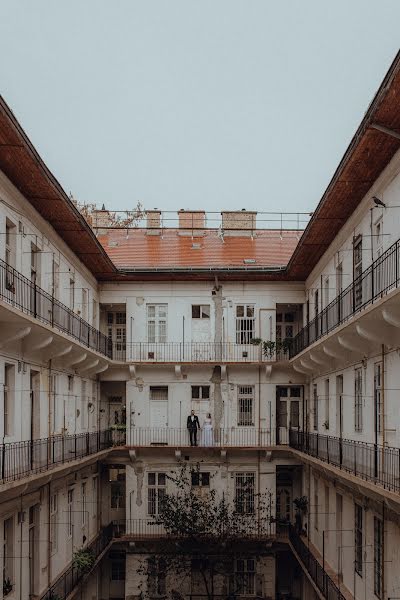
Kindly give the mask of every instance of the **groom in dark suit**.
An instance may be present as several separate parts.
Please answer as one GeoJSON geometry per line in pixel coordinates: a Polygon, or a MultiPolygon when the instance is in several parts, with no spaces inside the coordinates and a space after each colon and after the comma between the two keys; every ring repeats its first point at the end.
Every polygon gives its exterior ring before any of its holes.
{"type": "Polygon", "coordinates": [[[197,446],[197,431],[200,430],[200,424],[198,418],[195,414],[195,410],[192,410],[190,415],[187,418],[187,427],[189,431],[190,441],[190,445],[193,446],[197,446]]]}

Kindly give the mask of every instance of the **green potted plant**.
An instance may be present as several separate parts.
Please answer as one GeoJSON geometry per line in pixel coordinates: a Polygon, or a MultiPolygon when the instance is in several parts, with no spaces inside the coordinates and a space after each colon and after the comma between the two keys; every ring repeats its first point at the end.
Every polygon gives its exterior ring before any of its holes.
{"type": "Polygon", "coordinates": [[[7,578],[3,580],[3,597],[8,595],[12,590],[13,589],[13,585],[9,577],[7,577],[7,578]]]}
{"type": "Polygon", "coordinates": [[[73,566],[83,573],[88,572],[92,567],[95,561],[95,557],[91,549],[86,548],[82,548],[78,550],[73,554],[73,566]]]}

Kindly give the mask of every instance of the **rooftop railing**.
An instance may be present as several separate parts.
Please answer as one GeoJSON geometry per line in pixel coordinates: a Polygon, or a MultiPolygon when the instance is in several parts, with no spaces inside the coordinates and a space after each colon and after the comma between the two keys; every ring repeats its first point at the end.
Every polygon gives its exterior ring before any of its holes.
{"type": "Polygon", "coordinates": [[[161,447],[165,446],[176,447],[188,447],[192,445],[197,445],[204,448],[212,448],[235,447],[239,448],[252,447],[267,447],[275,445],[275,431],[268,429],[259,429],[253,426],[244,426],[233,428],[216,428],[212,431],[203,429],[197,431],[196,436],[192,433],[192,436],[187,428],[169,428],[171,427],[157,428],[131,427],[127,437],[127,445],[139,447],[161,447]]]}
{"type": "Polygon", "coordinates": [[[264,353],[261,344],[237,344],[233,342],[168,342],[162,343],[134,342],[125,344],[117,343],[112,344],[112,351],[111,355],[114,360],[130,361],[138,363],[178,363],[182,362],[191,363],[264,363],[287,359],[289,355],[284,351],[264,353]]]}
{"type": "Polygon", "coordinates": [[[0,484],[18,480],[28,476],[43,472],[62,464],[88,456],[109,448],[115,445],[123,445],[125,441],[125,432],[108,429],[103,431],[64,435],[57,435],[47,438],[4,444],[0,445],[0,484]]]}
{"type": "Polygon", "coordinates": [[[21,311],[71,336],[89,348],[110,358],[110,349],[107,337],[58,300],[0,259],[0,298],[21,311]]]}
{"type": "Polygon", "coordinates": [[[66,600],[74,590],[84,577],[90,573],[96,565],[96,561],[112,542],[113,534],[113,526],[110,524],[102,529],[99,534],[86,548],[91,551],[96,560],[91,569],[87,570],[83,570],[71,565],[40,598],[40,600],[52,600],[56,598],[59,600],[66,600]]]}
{"type": "Polygon", "coordinates": [[[339,438],[312,432],[307,432],[291,429],[289,433],[289,445],[293,448],[353,474],[363,479],[382,486],[386,489],[396,492],[400,492],[400,448],[391,447],[339,438]]]}
{"type": "Polygon", "coordinates": [[[366,307],[399,286],[400,246],[400,241],[397,241],[379,257],[359,276],[328,305],[294,337],[289,350],[289,357],[292,358],[301,352],[306,348],[361,311],[366,307]]]}

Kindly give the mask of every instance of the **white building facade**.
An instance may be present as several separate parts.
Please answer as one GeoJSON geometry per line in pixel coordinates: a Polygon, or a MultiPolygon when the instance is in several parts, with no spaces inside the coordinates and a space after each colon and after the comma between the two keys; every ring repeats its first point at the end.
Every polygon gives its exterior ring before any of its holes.
{"type": "Polygon", "coordinates": [[[393,599],[399,596],[400,488],[399,346],[400,218],[400,113],[397,100],[400,84],[400,58],[396,58],[305,231],[298,227],[262,228],[265,217],[249,211],[223,211],[216,226],[208,227],[204,211],[178,211],[175,227],[165,227],[161,211],[151,209],[134,227],[123,225],[107,210],[96,211],[89,226],[49,172],[3,100],[0,106],[0,133],[4,141],[0,150],[0,435],[0,559],[4,575],[0,598],[53,600],[79,597],[95,600],[134,600],[145,597],[303,599],[393,599]],[[171,479],[184,466],[191,472],[190,486],[200,498],[209,498],[210,491],[231,504],[238,518],[249,519],[249,536],[237,541],[241,551],[230,548],[231,572],[214,576],[211,593],[193,551],[188,578],[167,571],[160,548],[172,538],[159,518],[164,496],[175,492],[171,479]],[[198,417],[200,429],[191,436],[187,424],[192,414],[198,417]],[[261,517],[260,497],[268,499],[261,517]],[[142,564],[153,565],[145,574],[142,564]]]}

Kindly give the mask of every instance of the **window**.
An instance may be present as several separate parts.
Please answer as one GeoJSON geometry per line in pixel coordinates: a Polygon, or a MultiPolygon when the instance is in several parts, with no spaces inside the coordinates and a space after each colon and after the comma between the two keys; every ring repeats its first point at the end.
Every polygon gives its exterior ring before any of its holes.
{"type": "Polygon", "coordinates": [[[291,495],[288,489],[284,488],[279,488],[281,489],[277,489],[276,498],[276,515],[277,519],[290,521],[291,515],[291,495]]]}
{"type": "Polygon", "coordinates": [[[378,433],[382,433],[383,429],[382,398],[381,394],[382,378],[382,363],[376,363],[374,367],[374,389],[375,411],[375,423],[376,429],[378,433]]]}
{"type": "Polygon", "coordinates": [[[40,250],[35,244],[31,243],[31,282],[40,285],[40,250]]]}
{"type": "Polygon", "coordinates": [[[340,295],[343,289],[343,264],[339,263],[336,268],[336,295],[340,295]]]}
{"type": "Polygon", "coordinates": [[[325,383],[325,421],[324,426],[325,424],[325,429],[329,430],[330,412],[330,380],[326,378],[325,383]]]}
{"type": "Polygon", "coordinates": [[[362,304],[362,282],[361,278],[362,272],[362,236],[358,236],[353,243],[353,263],[354,295],[353,300],[354,304],[354,308],[359,308],[362,304]]]}
{"type": "Polygon", "coordinates": [[[235,562],[235,570],[236,588],[239,595],[255,595],[255,559],[237,559],[235,562]]]}
{"type": "Polygon", "coordinates": [[[72,279],[70,279],[69,286],[69,306],[71,310],[74,310],[75,304],[75,281],[72,279]]]}
{"type": "Polygon", "coordinates": [[[192,305],[192,319],[209,319],[210,317],[210,305],[192,305]]]}
{"type": "Polygon", "coordinates": [[[204,472],[192,471],[191,476],[191,483],[193,487],[209,487],[210,483],[210,473],[208,472],[204,472]]]}
{"type": "Polygon", "coordinates": [[[383,523],[381,519],[374,517],[374,593],[378,598],[382,598],[383,588],[383,523]]]}
{"type": "Polygon", "coordinates": [[[166,564],[164,559],[157,557],[152,557],[148,559],[148,592],[150,597],[157,597],[166,595],[166,564]]]}
{"type": "Polygon", "coordinates": [[[81,314],[82,318],[86,321],[88,320],[88,290],[84,288],[82,288],[82,295],[81,314]]]}
{"type": "Polygon", "coordinates": [[[362,407],[363,402],[362,389],[363,382],[362,371],[362,367],[355,369],[355,381],[354,385],[355,393],[355,431],[360,432],[362,431],[363,425],[362,413],[363,405],[362,407]]]}
{"type": "Polygon", "coordinates": [[[53,493],[50,497],[50,550],[52,554],[56,553],[58,548],[58,495],[53,493]]]}
{"type": "Polygon", "coordinates": [[[126,346],[126,312],[119,311],[114,313],[109,311],[107,314],[107,325],[108,323],[107,335],[111,349],[113,347],[113,357],[120,360],[125,358],[126,346]]]}
{"type": "Polygon", "coordinates": [[[14,528],[13,517],[5,519],[3,525],[3,582],[10,578],[10,583],[14,583],[14,528]]]}
{"type": "Polygon", "coordinates": [[[313,428],[314,430],[318,430],[318,395],[317,384],[313,384],[313,428]]]}
{"type": "Polygon", "coordinates": [[[236,305],[236,344],[249,344],[254,337],[255,324],[254,311],[254,305],[236,305]]]}
{"type": "Polygon", "coordinates": [[[238,416],[237,418],[238,426],[254,426],[254,386],[238,386],[238,416]]]}
{"type": "Polygon", "coordinates": [[[255,477],[254,473],[235,473],[235,508],[237,513],[244,514],[250,514],[254,513],[254,501],[255,481],[255,477]]]}
{"type": "Polygon", "coordinates": [[[324,293],[324,305],[325,307],[328,306],[329,302],[329,296],[330,298],[329,289],[329,277],[327,276],[324,280],[323,295],[324,293]]]}
{"type": "Polygon", "coordinates": [[[166,343],[167,339],[167,305],[165,304],[157,305],[151,304],[147,306],[147,337],[149,343],[166,343]]]}
{"type": "Polygon", "coordinates": [[[6,364],[4,374],[4,435],[12,435],[14,428],[14,414],[13,410],[14,404],[15,376],[15,366],[13,365],[6,364]]]}
{"type": "Polygon", "coordinates": [[[52,268],[52,293],[54,297],[54,298],[59,299],[59,265],[53,257],[52,268]]]}
{"type": "Polygon", "coordinates": [[[87,521],[87,505],[86,486],[86,482],[83,482],[81,486],[81,494],[82,514],[82,526],[86,525],[87,521]]]}
{"type": "Polygon", "coordinates": [[[6,241],[5,258],[5,262],[11,267],[15,268],[16,258],[15,254],[16,254],[15,250],[16,246],[16,225],[7,219],[6,222],[6,241]]]}
{"type": "Polygon", "coordinates": [[[97,477],[93,477],[92,482],[92,495],[93,515],[92,513],[93,519],[97,518],[97,514],[98,496],[98,481],[97,477]]]}
{"type": "Polygon", "coordinates": [[[319,489],[318,491],[319,482],[318,478],[314,477],[314,526],[317,531],[319,527],[319,489]]]}
{"type": "Polygon", "coordinates": [[[112,509],[116,509],[125,508],[125,484],[126,476],[125,469],[121,468],[109,468],[110,494],[110,505],[112,509]]]}
{"type": "Polygon", "coordinates": [[[67,525],[67,533],[68,537],[72,537],[73,535],[73,509],[74,491],[73,489],[69,489],[67,493],[67,520],[68,518],[67,525]]]}
{"type": "Polygon", "coordinates": [[[88,403],[87,390],[86,381],[82,379],[81,384],[81,428],[83,431],[87,429],[87,425],[88,407],[88,403]]]}
{"type": "Polygon", "coordinates": [[[117,551],[109,553],[109,558],[111,562],[111,581],[124,581],[126,577],[125,556],[125,552],[118,552],[117,551]]]}
{"type": "Polygon", "coordinates": [[[166,493],[166,477],[165,473],[150,472],[148,475],[148,515],[155,515],[161,513],[162,501],[166,493]]]}
{"type": "Polygon", "coordinates": [[[208,400],[210,397],[210,386],[193,386],[191,387],[192,395],[192,400],[204,399],[208,400]]]}
{"type": "Polygon", "coordinates": [[[92,299],[92,323],[93,327],[97,327],[97,307],[98,307],[96,299],[92,299]]]}
{"type": "Polygon", "coordinates": [[[359,505],[355,503],[355,570],[361,577],[363,573],[363,508],[359,505]]]}

